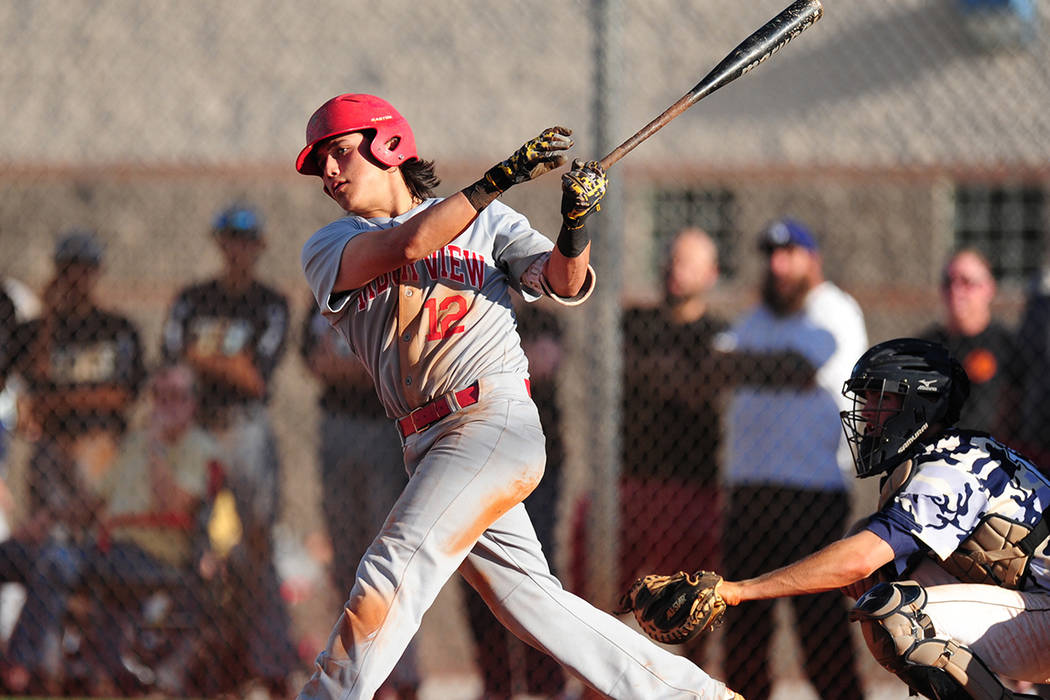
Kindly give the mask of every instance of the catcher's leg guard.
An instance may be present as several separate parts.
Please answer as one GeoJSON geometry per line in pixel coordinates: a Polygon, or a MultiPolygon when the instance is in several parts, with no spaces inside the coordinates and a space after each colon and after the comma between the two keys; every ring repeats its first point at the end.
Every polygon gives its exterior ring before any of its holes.
{"type": "Polygon", "coordinates": [[[933,700],[1013,700],[1024,696],[1016,695],[1006,688],[978,657],[970,649],[949,639],[938,638],[931,620],[923,611],[926,601],[926,593],[922,586],[912,581],[878,584],[862,596],[850,612],[850,619],[860,622],[867,645],[880,665],[899,677],[914,691],[933,700]]]}

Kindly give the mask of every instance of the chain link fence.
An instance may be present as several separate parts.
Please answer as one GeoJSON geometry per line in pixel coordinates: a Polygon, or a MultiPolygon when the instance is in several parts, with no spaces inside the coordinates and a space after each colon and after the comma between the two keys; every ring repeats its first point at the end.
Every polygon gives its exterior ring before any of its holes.
{"type": "MultiPolygon", "coordinates": [[[[228,692],[291,695],[305,679],[349,588],[356,562],[403,483],[397,438],[345,347],[317,321],[298,263],[301,244],[340,211],[292,167],[309,113],[334,94],[363,91],[388,98],[412,124],[421,155],[437,161],[441,195],[454,192],[547,125],[573,127],[576,157],[597,159],[680,97],[744,37],[783,8],[779,0],[505,2],[382,2],[8,0],[0,4],[0,92],[6,117],[0,135],[0,322],[6,384],[0,403],[3,418],[2,679],[8,693],[217,695],[228,692]],[[180,427],[194,401],[199,409],[191,428],[180,427]]],[[[1037,0],[901,0],[891,3],[829,3],[823,19],[762,66],[690,109],[611,169],[613,188],[595,227],[596,296],[584,308],[523,310],[521,328],[549,438],[548,475],[528,504],[552,564],[566,585],[603,608],[639,573],[704,567],[745,575],[811,550],[875,507],[874,484],[853,479],[849,459],[833,446],[822,455],[840,465],[819,486],[798,478],[823,435],[842,433],[833,412],[786,412],[764,425],[742,408],[755,370],[723,361],[753,310],[777,295],[766,282],[771,257],[757,245],[769,222],[790,216],[812,235],[823,275],[856,302],[862,321],[837,315],[823,319],[845,355],[815,380],[790,363],[763,370],[793,395],[819,393],[827,410],[859,349],[894,336],[941,333],[960,356],[978,389],[972,427],[992,430],[1050,467],[1046,259],[1050,162],[1050,10],[1037,0]],[[733,479],[736,468],[763,474],[761,481],[733,479]],[[960,247],[978,252],[946,266],[960,247]]],[[[845,623],[806,626],[845,604],[835,595],[822,606],[764,609],[684,652],[718,677],[762,679],[763,639],[773,641],[768,677],[775,697],[905,697],[905,688],[876,666],[845,623]]],[[[508,638],[465,586],[449,584],[388,684],[405,698],[552,697],[579,684],[508,638]]],[[[509,192],[505,199],[544,233],[558,231],[558,181],[552,177],[509,192]]]]}

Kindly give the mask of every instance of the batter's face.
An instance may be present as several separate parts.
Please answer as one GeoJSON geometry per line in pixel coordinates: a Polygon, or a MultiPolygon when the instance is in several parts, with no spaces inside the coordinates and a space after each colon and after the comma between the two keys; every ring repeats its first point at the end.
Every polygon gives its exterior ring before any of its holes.
{"type": "Polygon", "coordinates": [[[325,192],[346,212],[367,218],[397,215],[391,213],[394,207],[391,201],[391,175],[397,174],[397,168],[386,168],[373,159],[370,150],[370,138],[362,133],[351,133],[334,137],[318,146],[314,153],[321,171],[321,176],[325,192]]]}
{"type": "Polygon", "coordinates": [[[772,248],[768,253],[767,266],[762,292],[765,303],[778,315],[788,315],[801,309],[807,294],[820,280],[820,259],[817,254],[800,246],[788,245],[772,248]]]}

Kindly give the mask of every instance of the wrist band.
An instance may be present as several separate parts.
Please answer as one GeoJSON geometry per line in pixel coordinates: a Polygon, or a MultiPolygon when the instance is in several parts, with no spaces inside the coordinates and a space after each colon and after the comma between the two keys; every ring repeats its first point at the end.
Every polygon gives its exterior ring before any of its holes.
{"type": "Polygon", "coordinates": [[[567,258],[574,258],[583,253],[590,241],[589,235],[583,222],[581,220],[576,228],[570,228],[567,222],[563,221],[562,227],[556,242],[557,249],[567,258]]]}
{"type": "Polygon", "coordinates": [[[486,178],[482,178],[471,185],[461,190],[475,211],[479,212],[497,198],[503,192],[491,184],[486,178]]]}

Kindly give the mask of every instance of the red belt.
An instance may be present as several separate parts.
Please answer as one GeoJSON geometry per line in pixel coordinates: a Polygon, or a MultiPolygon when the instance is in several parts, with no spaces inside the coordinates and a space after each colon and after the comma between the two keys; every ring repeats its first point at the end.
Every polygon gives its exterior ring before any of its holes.
{"type": "MultiPolygon", "coordinates": [[[[477,383],[456,392],[449,392],[415,409],[410,414],[396,420],[401,437],[406,438],[415,433],[422,432],[438,421],[459,410],[479,402],[479,388],[477,383]]],[[[530,382],[525,380],[526,389],[530,392],[530,382]]]]}

